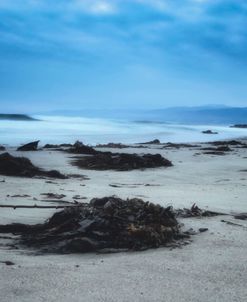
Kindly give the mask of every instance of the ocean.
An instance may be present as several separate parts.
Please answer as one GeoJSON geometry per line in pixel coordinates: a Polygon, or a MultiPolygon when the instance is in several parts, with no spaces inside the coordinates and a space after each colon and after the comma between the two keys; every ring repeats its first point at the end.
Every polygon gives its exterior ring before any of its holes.
{"type": "Polygon", "coordinates": [[[56,144],[63,143],[72,143],[77,140],[79,140],[86,144],[90,144],[107,143],[111,142],[120,143],[137,143],[149,141],[157,138],[162,142],[201,142],[225,139],[231,139],[247,136],[247,129],[230,128],[229,126],[215,125],[186,125],[150,122],[134,122],[119,120],[92,118],[75,117],[53,116],[33,116],[39,121],[27,121],[5,120],[0,120],[0,144],[14,146],[36,140],[40,140],[41,145],[48,143],[52,143],[56,144]],[[217,135],[202,134],[201,131],[209,129],[219,132],[217,135]]]}

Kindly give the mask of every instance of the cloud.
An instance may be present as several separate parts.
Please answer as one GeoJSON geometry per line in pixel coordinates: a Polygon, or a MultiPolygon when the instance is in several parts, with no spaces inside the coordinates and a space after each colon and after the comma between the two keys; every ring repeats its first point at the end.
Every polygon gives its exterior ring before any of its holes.
{"type": "MultiPolygon", "coordinates": [[[[246,33],[247,15],[247,0],[102,0],[0,0],[0,75],[2,80],[0,84],[1,97],[0,101],[15,98],[19,101],[29,99],[31,104],[34,97],[41,101],[51,99],[56,95],[57,99],[56,105],[59,105],[60,100],[85,99],[90,102],[92,98],[103,100],[121,98],[123,104],[128,98],[132,102],[139,98],[139,105],[143,105],[143,100],[163,99],[170,97],[173,101],[180,96],[179,83],[184,87],[182,97],[186,97],[187,82],[190,89],[187,100],[201,96],[200,83],[208,83],[207,90],[211,85],[218,88],[211,92],[211,97],[216,98],[214,94],[224,86],[225,96],[231,87],[233,92],[239,91],[246,97],[245,81],[247,74],[247,37],[246,33]],[[227,85],[218,85],[219,79],[227,85]],[[173,91],[177,92],[172,96],[173,91]]],[[[209,96],[205,93],[205,99],[209,96]]]]}
{"type": "Polygon", "coordinates": [[[54,12],[82,12],[90,14],[112,14],[115,12],[116,8],[113,1],[101,0],[69,0],[71,1],[63,0],[58,0],[51,3],[51,1],[47,0],[0,0],[0,10],[15,11],[23,12],[24,11],[36,11],[43,12],[47,11],[54,12]]]}
{"type": "Polygon", "coordinates": [[[81,12],[79,11],[85,12],[90,14],[103,15],[110,15],[115,13],[116,11],[116,6],[113,4],[115,3],[110,1],[94,0],[74,0],[69,4],[69,8],[72,10],[81,12]]]}
{"type": "Polygon", "coordinates": [[[56,57],[64,60],[72,58],[76,61],[81,59],[97,57],[107,61],[110,57],[112,61],[120,59],[124,61],[139,60],[147,61],[154,60],[168,61],[173,57],[182,64],[195,61],[195,65],[201,56],[202,60],[206,57],[216,60],[229,60],[247,63],[246,53],[247,49],[247,38],[245,30],[247,21],[247,6],[243,0],[124,0],[60,0],[52,2],[48,0],[0,0],[0,32],[1,36],[0,49],[2,56],[17,53],[28,56],[37,53],[39,57],[43,56],[47,59],[56,57]]]}

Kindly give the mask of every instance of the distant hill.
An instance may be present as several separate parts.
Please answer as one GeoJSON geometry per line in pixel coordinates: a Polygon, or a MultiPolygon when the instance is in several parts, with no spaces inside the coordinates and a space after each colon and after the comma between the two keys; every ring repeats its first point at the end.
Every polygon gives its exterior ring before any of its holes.
{"type": "Polygon", "coordinates": [[[21,114],[0,114],[0,120],[10,120],[27,121],[35,121],[38,119],[35,119],[27,115],[21,114]]]}
{"type": "Polygon", "coordinates": [[[153,110],[145,114],[146,119],[154,121],[165,122],[179,123],[192,124],[237,124],[235,123],[243,124],[247,124],[247,107],[224,107],[220,108],[216,107],[177,107],[157,110],[153,110]]]}

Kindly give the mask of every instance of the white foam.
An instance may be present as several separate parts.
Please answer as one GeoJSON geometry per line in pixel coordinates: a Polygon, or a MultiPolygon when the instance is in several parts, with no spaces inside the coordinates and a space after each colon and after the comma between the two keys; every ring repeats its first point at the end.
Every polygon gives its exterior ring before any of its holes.
{"type": "Polygon", "coordinates": [[[80,140],[87,144],[91,144],[113,142],[131,143],[142,142],[157,138],[164,142],[194,142],[225,139],[235,138],[245,136],[247,133],[246,129],[231,128],[227,126],[197,125],[184,125],[160,123],[138,123],[125,121],[105,119],[76,117],[52,116],[35,116],[41,121],[18,121],[0,120],[0,144],[5,144],[13,146],[35,140],[41,140],[41,144],[52,143],[60,143],[73,142],[76,140],[80,140]],[[200,132],[207,129],[211,129],[220,133],[216,135],[207,135],[200,132]]]}

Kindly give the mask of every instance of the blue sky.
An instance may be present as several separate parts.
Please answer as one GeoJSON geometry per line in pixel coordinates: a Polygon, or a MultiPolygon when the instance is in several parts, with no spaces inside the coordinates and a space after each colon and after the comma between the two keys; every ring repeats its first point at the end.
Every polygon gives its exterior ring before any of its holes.
{"type": "Polygon", "coordinates": [[[162,108],[172,106],[198,106],[208,104],[222,104],[236,106],[247,106],[247,0],[87,0],[0,0],[0,112],[40,112],[59,109],[75,108],[82,109],[129,108],[137,109],[162,108]]]}

